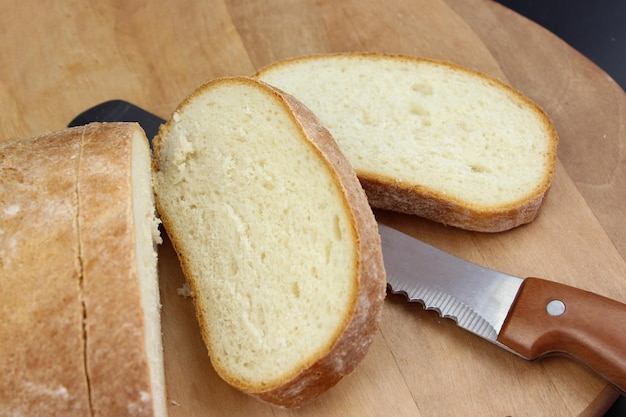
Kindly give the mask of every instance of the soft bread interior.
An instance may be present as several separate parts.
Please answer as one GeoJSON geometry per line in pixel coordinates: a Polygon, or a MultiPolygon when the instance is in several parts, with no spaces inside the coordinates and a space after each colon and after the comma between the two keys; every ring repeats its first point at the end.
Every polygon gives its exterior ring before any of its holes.
{"type": "Polygon", "coordinates": [[[135,130],[132,137],[132,193],[133,213],[137,268],[141,295],[141,302],[144,314],[145,348],[149,367],[154,416],[163,416],[167,415],[165,397],[158,394],[165,392],[160,312],[160,300],[158,283],[157,260],[157,245],[161,243],[161,238],[159,230],[159,221],[155,215],[154,197],[152,189],[150,149],[142,132],[135,130]]]}
{"type": "Polygon", "coordinates": [[[224,379],[251,392],[266,391],[288,380],[328,352],[343,330],[354,308],[358,284],[357,240],[352,217],[336,175],[314,145],[307,139],[298,123],[266,85],[233,82],[218,82],[186,101],[175,114],[163,134],[155,180],[159,206],[165,225],[179,254],[193,293],[204,336],[215,368],[224,379]]]}
{"type": "Polygon", "coordinates": [[[382,180],[400,187],[418,187],[469,206],[494,208],[515,204],[545,185],[545,178],[552,171],[555,155],[555,142],[550,136],[555,133],[545,115],[529,100],[503,84],[459,67],[431,61],[369,55],[348,55],[313,57],[279,63],[260,72],[259,78],[293,95],[312,109],[331,132],[361,178],[382,180]]]}

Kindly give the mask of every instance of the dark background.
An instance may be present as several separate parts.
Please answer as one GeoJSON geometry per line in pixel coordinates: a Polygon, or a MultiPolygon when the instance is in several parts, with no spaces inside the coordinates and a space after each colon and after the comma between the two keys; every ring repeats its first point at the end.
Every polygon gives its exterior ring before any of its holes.
{"type": "Polygon", "coordinates": [[[558,36],[595,63],[613,78],[626,91],[626,0],[496,0],[501,4],[538,23],[558,36]]]}
{"type": "MultiPolygon", "coordinates": [[[[626,0],[496,0],[501,4],[534,21],[552,32],[595,63],[607,73],[626,91],[626,0]]],[[[621,396],[604,417],[626,417],[626,397],[621,396]]]]}

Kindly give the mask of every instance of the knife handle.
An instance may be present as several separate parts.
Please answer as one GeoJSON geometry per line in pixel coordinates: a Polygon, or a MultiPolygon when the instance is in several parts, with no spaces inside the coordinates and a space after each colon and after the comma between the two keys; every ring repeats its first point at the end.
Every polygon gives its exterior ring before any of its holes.
{"type": "Polygon", "coordinates": [[[516,300],[507,317],[498,337],[498,341],[523,356],[532,360],[548,354],[564,354],[569,355],[587,365],[618,388],[622,393],[626,393],[626,305],[594,293],[551,281],[537,278],[526,278],[523,283],[516,300]]]}

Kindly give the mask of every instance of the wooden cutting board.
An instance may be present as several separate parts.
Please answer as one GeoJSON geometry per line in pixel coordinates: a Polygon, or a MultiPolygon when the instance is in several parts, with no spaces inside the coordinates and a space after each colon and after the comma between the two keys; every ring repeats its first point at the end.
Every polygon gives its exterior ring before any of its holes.
{"type": "MultiPolygon", "coordinates": [[[[0,5],[0,142],[63,128],[76,114],[101,101],[121,97],[164,117],[196,86],[218,76],[248,74],[277,59],[318,52],[369,51],[409,54],[452,61],[506,80],[542,105],[554,121],[560,136],[559,161],[554,184],[539,218],[532,224],[501,234],[480,234],[449,228],[411,216],[378,211],[376,216],[432,244],[473,261],[517,275],[550,278],[626,301],[626,125],[626,96],[606,74],[550,33],[499,5],[485,0],[249,0],[179,0],[164,2],[109,0],[94,2],[59,0],[50,9],[29,1],[7,0],[0,5]]],[[[604,382],[578,364],[558,357],[529,363],[457,328],[453,323],[393,295],[386,301],[382,324],[369,354],[359,369],[314,403],[299,410],[283,411],[261,403],[232,389],[215,375],[200,336],[191,301],[177,294],[185,281],[167,237],[160,250],[160,274],[165,361],[170,416],[307,416],[600,416],[618,395],[604,382]]]]}

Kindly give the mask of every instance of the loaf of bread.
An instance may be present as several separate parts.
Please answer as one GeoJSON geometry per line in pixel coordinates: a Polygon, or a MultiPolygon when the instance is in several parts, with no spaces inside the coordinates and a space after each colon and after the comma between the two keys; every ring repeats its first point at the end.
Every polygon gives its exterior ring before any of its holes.
{"type": "Polygon", "coordinates": [[[404,56],[350,53],[301,57],[278,62],[260,70],[256,77],[295,96],[312,110],[329,130],[356,171],[372,206],[417,215],[449,225],[476,231],[494,232],[506,230],[531,221],[535,218],[551,182],[556,163],[557,135],[551,122],[542,109],[518,91],[493,78],[453,64],[404,56]]]}
{"type": "Polygon", "coordinates": [[[160,239],[151,184],[150,150],[143,130],[136,124],[93,124],[0,145],[0,330],[0,415],[49,416],[166,416],[156,245],[160,239]]]}
{"type": "Polygon", "coordinates": [[[333,386],[364,358],[380,321],[386,283],[377,225],[355,173],[328,132],[308,109],[295,99],[251,78],[236,77],[218,79],[200,87],[181,103],[154,140],[154,180],[157,206],[165,228],[178,255],[192,294],[202,334],[215,370],[227,382],[246,393],[278,406],[288,408],[302,406],[333,386]]]}

